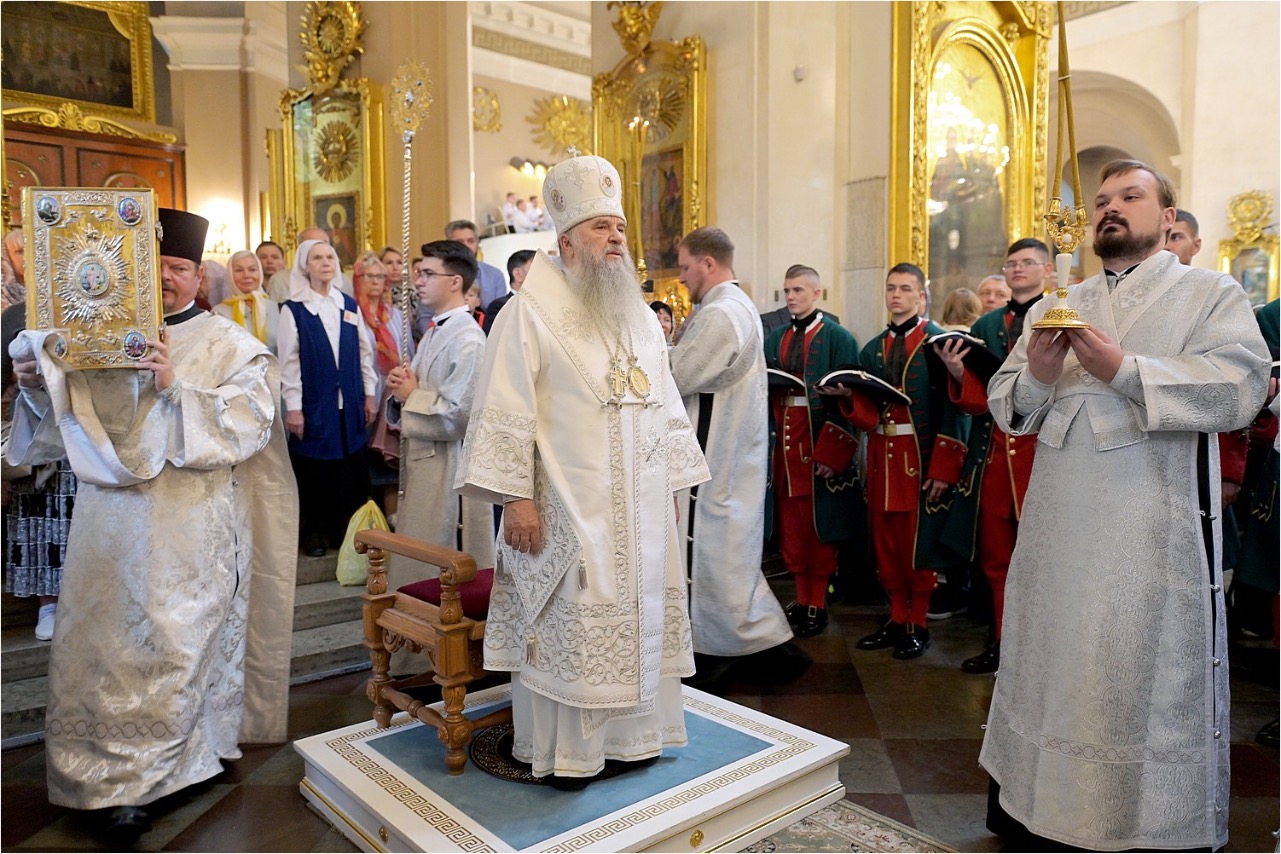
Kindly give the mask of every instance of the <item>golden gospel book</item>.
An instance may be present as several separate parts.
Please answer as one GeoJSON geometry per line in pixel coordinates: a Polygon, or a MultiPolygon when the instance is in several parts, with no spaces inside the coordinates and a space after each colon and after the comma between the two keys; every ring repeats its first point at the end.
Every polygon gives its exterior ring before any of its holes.
{"type": "Polygon", "coordinates": [[[133,368],[148,352],[147,339],[158,340],[162,314],[155,191],[146,189],[71,188],[23,187],[22,201],[27,277],[26,328],[53,332],[45,345],[73,369],[133,368]]]}

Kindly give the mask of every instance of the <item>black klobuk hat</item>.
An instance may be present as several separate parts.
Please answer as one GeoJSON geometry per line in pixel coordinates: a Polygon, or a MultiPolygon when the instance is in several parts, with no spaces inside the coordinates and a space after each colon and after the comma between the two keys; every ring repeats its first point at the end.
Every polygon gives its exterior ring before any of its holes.
{"type": "Polygon", "coordinates": [[[160,255],[184,258],[200,264],[202,260],[209,223],[207,219],[189,212],[159,207],[158,214],[162,232],[160,243],[160,255]]]}

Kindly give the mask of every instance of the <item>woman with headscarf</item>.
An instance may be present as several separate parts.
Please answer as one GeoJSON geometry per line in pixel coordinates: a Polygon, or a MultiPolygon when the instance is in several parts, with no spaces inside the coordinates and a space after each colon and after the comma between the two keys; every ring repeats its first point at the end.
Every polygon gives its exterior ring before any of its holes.
{"type": "Polygon", "coordinates": [[[304,551],[309,556],[323,556],[327,545],[339,546],[351,514],[368,498],[369,486],[364,454],[368,437],[366,426],[376,415],[377,378],[370,336],[364,334],[356,300],[342,293],[339,263],[333,247],[319,240],[306,240],[299,246],[290,273],[290,298],[283,304],[278,327],[278,341],[285,423],[300,499],[300,529],[304,551]]]}
{"type": "Polygon", "coordinates": [[[257,256],[249,250],[241,250],[231,256],[228,263],[231,281],[228,295],[222,302],[214,306],[214,313],[231,320],[244,328],[267,346],[274,354],[277,350],[277,331],[280,312],[280,306],[269,298],[263,288],[263,271],[257,256]]]}
{"type": "Polygon", "coordinates": [[[3,275],[2,292],[0,292],[0,311],[8,308],[12,305],[25,303],[25,258],[23,233],[21,229],[13,229],[6,234],[3,241],[3,252],[0,258],[3,262],[3,275]]]}

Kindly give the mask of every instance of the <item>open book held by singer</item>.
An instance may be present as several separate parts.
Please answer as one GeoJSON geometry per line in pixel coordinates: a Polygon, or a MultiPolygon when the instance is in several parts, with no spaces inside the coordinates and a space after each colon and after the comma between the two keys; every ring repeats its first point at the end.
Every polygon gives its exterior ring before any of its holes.
{"type": "MultiPolygon", "coordinates": [[[[911,401],[908,396],[880,378],[859,369],[850,367],[837,369],[827,374],[816,383],[817,387],[842,385],[863,394],[881,404],[899,404],[910,405],[911,401]]],[[[767,368],[768,381],[771,391],[780,391],[785,394],[808,395],[808,389],[802,379],[786,371],[776,368],[767,368]]]]}
{"type": "Polygon", "coordinates": [[[923,344],[929,357],[937,359],[938,355],[935,349],[935,345],[959,339],[969,350],[962,358],[964,364],[985,386],[1004,363],[1004,359],[988,348],[984,341],[972,335],[958,331],[949,331],[927,337],[923,344]]]}

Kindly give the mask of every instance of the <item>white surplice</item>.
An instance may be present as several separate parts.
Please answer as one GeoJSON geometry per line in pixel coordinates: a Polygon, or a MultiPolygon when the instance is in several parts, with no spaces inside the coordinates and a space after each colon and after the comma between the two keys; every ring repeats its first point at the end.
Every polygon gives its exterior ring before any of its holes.
{"type": "MultiPolygon", "coordinates": [[[[691,619],[695,652],[718,656],[743,656],[774,647],[793,638],[784,613],[761,571],[768,450],[767,384],[761,322],[753,303],[734,281],[714,285],[704,296],[699,311],[686,321],[680,340],[670,351],[672,371],[692,424],[700,423],[701,394],[712,394],[712,408],[704,452],[713,479],[699,487],[692,514],[691,619]]],[[[682,530],[691,522],[689,492],[682,492],[682,530]]]]}
{"type": "Polygon", "coordinates": [[[34,461],[67,455],[80,480],[49,670],[49,701],[46,719],[49,798],[55,804],[83,809],[145,804],[223,771],[221,760],[239,758],[238,741],[282,741],[286,737],[291,620],[296,566],[297,498],[278,412],[279,381],[276,361],[259,341],[228,320],[205,313],[167,329],[176,382],[159,394],[149,371],[112,370],[67,372],[38,345],[43,333],[25,333],[39,355],[49,393],[24,393],[15,409],[14,456],[34,461]]]}
{"type": "MultiPolygon", "coordinates": [[[[397,511],[397,532],[451,549],[459,548],[458,533],[461,522],[461,550],[471,555],[480,569],[494,566],[494,525],[490,504],[470,497],[460,497],[452,492],[487,339],[475,320],[464,309],[426,332],[412,364],[419,386],[401,406],[392,397],[388,402],[389,424],[399,424],[405,440],[406,468],[405,496],[397,511]]],[[[439,576],[439,569],[395,554],[388,569],[388,590],[416,581],[439,576]]],[[[421,657],[402,648],[392,655],[391,673],[412,673],[421,657]]]]}
{"type": "MultiPolygon", "coordinates": [[[[1069,304],[1128,353],[1111,384],[1092,377],[1069,352],[1062,376],[1052,387],[1037,382],[1027,370],[1025,334],[989,386],[990,406],[999,428],[1013,434],[1038,433],[1038,447],[1006,588],[1001,661],[980,760],[1000,785],[1003,809],[1035,833],[1075,846],[1101,850],[1218,848],[1226,843],[1229,777],[1228,669],[1222,586],[1217,445],[1203,434],[1240,429],[1260,410],[1267,385],[1267,351],[1243,289],[1226,274],[1181,266],[1172,254],[1161,251],[1146,260],[1110,293],[1101,275],[1070,289],[1069,304]],[[1209,543],[1202,527],[1203,515],[1215,518],[1209,543]],[[1205,459],[1203,479],[1198,479],[1198,452],[1205,459]]],[[[1056,302],[1047,298],[1031,310],[1028,327],[1056,302]]]]}
{"type": "Polygon", "coordinates": [[[465,494],[498,503],[505,495],[534,499],[540,514],[544,547],[536,554],[517,553],[501,542],[485,640],[485,668],[513,672],[532,696],[532,714],[516,714],[516,755],[534,765],[534,774],[588,775],[600,770],[605,757],[634,759],[686,742],[678,679],[693,673],[688,609],[672,495],[708,478],[707,468],[672,378],[658,320],[649,313],[642,327],[597,330],[555,262],[539,252],[520,295],[498,317],[490,336],[456,485],[465,494]],[[631,350],[651,385],[647,402],[629,388],[620,406],[609,405],[610,348],[631,350]],[[676,703],[660,701],[659,680],[672,680],[662,694],[676,703]]]}

